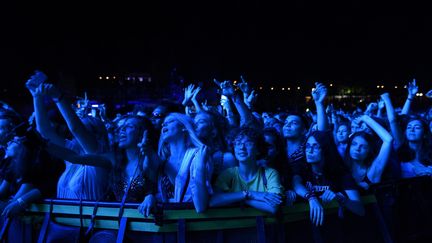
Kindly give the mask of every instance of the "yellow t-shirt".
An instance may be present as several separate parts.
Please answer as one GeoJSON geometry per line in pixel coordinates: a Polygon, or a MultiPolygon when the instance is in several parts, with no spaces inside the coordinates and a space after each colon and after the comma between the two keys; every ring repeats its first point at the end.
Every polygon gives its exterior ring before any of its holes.
{"type": "Polygon", "coordinates": [[[277,171],[271,168],[264,168],[260,168],[256,174],[253,179],[248,182],[242,179],[239,173],[239,167],[233,167],[227,169],[220,174],[217,179],[215,183],[215,187],[220,191],[225,192],[236,192],[246,190],[250,191],[267,192],[280,194],[282,195],[284,190],[282,184],[281,186],[279,175],[277,171]],[[265,187],[264,183],[262,171],[263,169],[265,170],[265,175],[267,180],[267,184],[265,187]]]}

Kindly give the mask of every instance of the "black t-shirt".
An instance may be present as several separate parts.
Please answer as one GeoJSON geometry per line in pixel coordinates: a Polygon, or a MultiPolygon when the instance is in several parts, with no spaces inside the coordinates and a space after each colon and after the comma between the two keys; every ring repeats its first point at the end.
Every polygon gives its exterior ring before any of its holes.
{"type": "Polygon", "coordinates": [[[307,189],[314,192],[318,195],[321,195],[325,191],[329,189],[334,192],[340,192],[344,193],[345,190],[358,190],[358,187],[351,175],[352,174],[348,173],[348,172],[338,176],[336,175],[331,176],[327,176],[322,174],[318,175],[314,173],[309,169],[306,169],[302,175],[301,175],[305,185],[307,189]]]}

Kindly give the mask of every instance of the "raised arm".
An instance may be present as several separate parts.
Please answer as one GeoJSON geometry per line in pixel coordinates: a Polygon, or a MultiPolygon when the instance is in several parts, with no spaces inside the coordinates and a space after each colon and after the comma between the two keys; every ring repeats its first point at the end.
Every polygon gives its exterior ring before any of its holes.
{"type": "Polygon", "coordinates": [[[221,83],[220,83],[216,80],[213,81],[217,84],[218,84],[222,91],[222,94],[226,96],[233,101],[234,104],[240,116],[240,126],[247,124],[249,124],[254,118],[252,113],[249,109],[244,102],[243,97],[239,94],[235,92],[234,87],[230,81],[225,81],[221,83]]]}
{"type": "Polygon", "coordinates": [[[393,106],[391,100],[389,93],[385,93],[381,95],[381,98],[385,104],[387,116],[389,122],[392,135],[394,139],[393,144],[393,148],[396,150],[402,145],[404,140],[404,136],[402,131],[397,121],[397,119],[395,111],[393,106]]]}
{"type": "Polygon", "coordinates": [[[327,93],[327,88],[321,83],[315,83],[316,87],[315,88],[312,92],[312,96],[315,102],[316,107],[317,111],[317,127],[319,131],[327,131],[329,128],[329,126],[324,105],[324,101],[326,97],[327,93]]]}
{"type": "Polygon", "coordinates": [[[38,87],[34,88],[27,84],[29,83],[28,81],[26,85],[33,98],[34,112],[36,124],[36,129],[43,137],[60,146],[65,146],[65,139],[58,135],[55,131],[53,127],[52,127],[48,118],[48,114],[45,106],[43,100],[46,92],[45,86],[42,82],[38,87]]]}
{"type": "Polygon", "coordinates": [[[405,115],[409,114],[411,106],[411,104],[415,97],[418,91],[418,86],[416,85],[416,81],[414,78],[413,81],[408,83],[407,87],[408,95],[402,110],[401,114],[405,115]]]}
{"type": "Polygon", "coordinates": [[[360,120],[364,122],[379,136],[383,143],[382,144],[379,152],[377,156],[373,161],[367,172],[367,176],[372,183],[379,183],[381,180],[381,176],[388,161],[391,153],[393,139],[389,132],[379,124],[370,117],[366,115],[360,116],[360,120]]]}
{"type": "Polygon", "coordinates": [[[80,155],[69,149],[62,146],[59,146],[53,143],[48,142],[46,146],[47,151],[52,155],[60,159],[68,161],[74,164],[78,164],[94,166],[104,168],[109,170],[113,167],[114,161],[108,158],[108,156],[96,154],[88,154],[80,155]]]}
{"type": "Polygon", "coordinates": [[[86,129],[83,123],[72,108],[70,104],[65,97],[63,93],[51,84],[46,85],[47,92],[54,100],[59,110],[66,122],[69,129],[73,135],[77,140],[83,149],[87,153],[98,153],[98,142],[96,136],[86,129]]]}

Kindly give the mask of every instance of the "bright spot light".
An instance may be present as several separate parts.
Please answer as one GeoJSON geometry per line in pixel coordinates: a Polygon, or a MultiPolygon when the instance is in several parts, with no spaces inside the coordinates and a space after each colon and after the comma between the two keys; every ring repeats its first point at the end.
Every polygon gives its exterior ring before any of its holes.
{"type": "Polygon", "coordinates": [[[297,87],[298,90],[300,90],[300,87],[297,87]]]}
{"type": "Polygon", "coordinates": [[[271,87],[271,90],[274,90],[274,87],[271,87]]]}

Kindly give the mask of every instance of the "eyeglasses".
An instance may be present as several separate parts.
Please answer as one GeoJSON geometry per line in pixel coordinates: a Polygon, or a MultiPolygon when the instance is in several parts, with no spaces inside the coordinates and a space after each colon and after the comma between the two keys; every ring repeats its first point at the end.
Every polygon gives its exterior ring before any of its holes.
{"type": "Polygon", "coordinates": [[[245,146],[249,148],[253,147],[256,144],[252,141],[244,141],[246,142],[238,141],[234,141],[234,143],[233,143],[235,147],[241,147],[245,146]]]}
{"type": "Polygon", "coordinates": [[[306,150],[315,150],[313,151],[318,150],[322,149],[321,148],[318,144],[312,144],[314,145],[306,144],[305,149],[306,150]]]}
{"type": "Polygon", "coordinates": [[[153,118],[161,118],[164,116],[162,114],[155,112],[153,112],[152,115],[153,118]]]}

